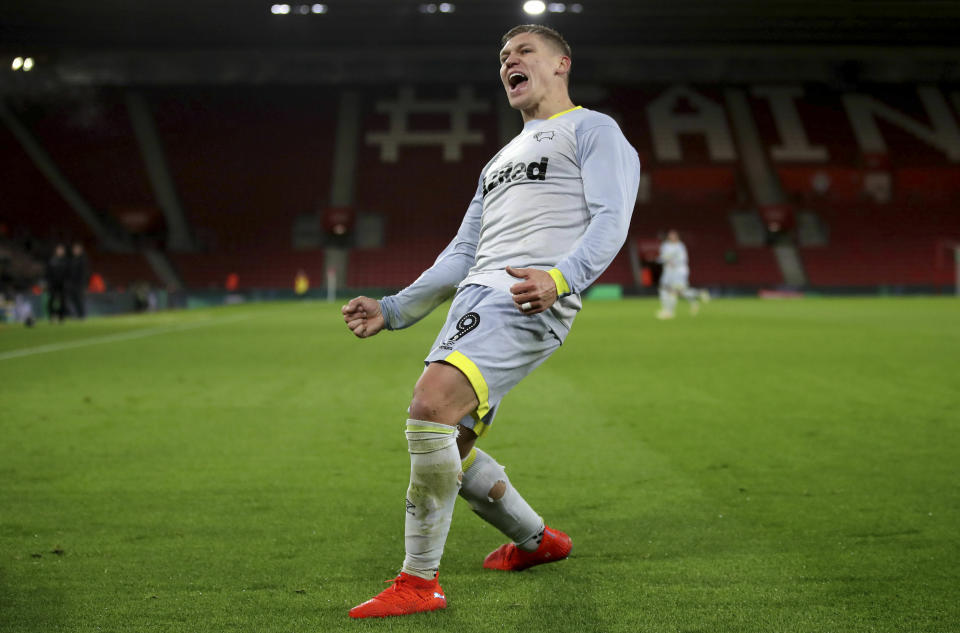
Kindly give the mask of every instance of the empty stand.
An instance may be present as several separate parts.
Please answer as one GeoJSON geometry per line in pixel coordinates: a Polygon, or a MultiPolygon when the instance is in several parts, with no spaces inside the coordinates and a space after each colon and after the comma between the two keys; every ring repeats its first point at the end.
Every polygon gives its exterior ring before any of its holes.
{"type": "MultiPolygon", "coordinates": [[[[929,113],[930,96],[914,86],[888,86],[845,93],[822,86],[746,89],[759,135],[794,210],[815,213],[825,228],[826,244],[801,248],[800,254],[812,287],[945,286],[953,283],[953,261],[943,255],[943,244],[960,240],[960,168],[933,132],[938,124],[929,113]],[[880,153],[861,149],[850,118],[850,94],[859,94],[887,148],[880,153]],[[803,134],[785,133],[783,115],[769,94],[789,94],[803,134]],[[889,197],[877,196],[877,177],[889,186],[889,197]],[[784,157],[784,145],[808,149],[784,157]]],[[[202,253],[169,253],[187,288],[222,288],[228,274],[237,273],[241,288],[291,288],[296,270],[305,269],[314,287],[325,284],[323,251],[293,251],[293,231],[296,218],[329,209],[339,89],[247,86],[150,89],[142,93],[152,112],[178,196],[202,253]]],[[[501,148],[497,90],[388,86],[359,89],[360,125],[353,213],[383,218],[383,242],[376,248],[349,248],[345,284],[352,288],[406,286],[428,267],[457,231],[485,163],[501,148]],[[398,128],[396,106],[415,101],[398,128]],[[453,103],[468,103],[466,115],[454,111],[453,103]],[[387,138],[407,138],[391,149],[387,138]],[[446,144],[451,134],[462,141],[446,144]]],[[[679,230],[689,250],[693,285],[755,287],[783,284],[772,250],[738,245],[729,219],[734,210],[752,208],[736,158],[717,159],[702,132],[677,132],[680,159],[659,155],[649,111],[664,104],[664,91],[673,91],[672,116],[695,115],[698,106],[725,109],[725,87],[617,86],[588,91],[586,106],[613,114],[639,152],[649,193],[635,209],[629,239],[652,239],[671,227],[679,230]]],[[[90,206],[134,232],[152,236],[162,249],[164,221],[148,179],[121,91],[102,90],[94,96],[11,107],[90,206]]],[[[41,251],[57,240],[83,240],[90,254],[91,267],[116,288],[140,281],[160,283],[141,254],[102,252],[89,229],[44,177],[4,126],[0,130],[0,166],[6,174],[0,216],[13,240],[33,240],[41,251]]],[[[599,282],[634,284],[628,249],[623,248],[599,282]]],[[[336,243],[349,247],[349,235],[336,243]]],[[[722,116],[713,124],[730,126],[722,116]]]]}
{"type": "Polygon", "coordinates": [[[119,290],[126,289],[137,283],[146,283],[152,286],[158,287],[163,285],[151,268],[145,257],[139,253],[110,253],[88,248],[87,252],[89,263],[89,270],[91,274],[96,273],[102,276],[109,290],[119,290]]]}
{"type": "Polygon", "coordinates": [[[953,206],[926,206],[915,208],[892,205],[862,204],[858,205],[821,206],[817,210],[829,228],[830,239],[828,248],[803,248],[802,256],[812,285],[828,287],[915,286],[951,286],[954,274],[952,262],[947,262],[939,251],[945,239],[956,239],[960,234],[960,221],[953,206]]]}
{"type": "MultiPolygon", "coordinates": [[[[479,141],[459,144],[459,160],[445,158],[444,147],[439,143],[422,146],[401,146],[393,160],[367,135],[388,133],[392,124],[388,115],[377,111],[376,104],[396,101],[396,93],[389,91],[372,95],[367,99],[359,157],[359,171],[356,206],[361,211],[381,214],[384,219],[385,241],[380,249],[354,249],[350,254],[347,284],[351,287],[403,287],[415,280],[433,261],[456,234],[467,208],[476,191],[481,170],[500,147],[494,99],[500,95],[478,95],[473,99],[488,105],[487,111],[471,113],[466,120],[468,130],[479,135],[479,141]]],[[[409,115],[405,125],[408,130],[445,134],[453,128],[450,112],[421,112],[409,115]]],[[[415,96],[423,104],[441,103],[450,96],[427,91],[415,96]]]]}
{"type": "Polygon", "coordinates": [[[401,247],[396,246],[373,249],[353,250],[350,255],[347,282],[349,288],[373,287],[378,288],[401,288],[410,284],[423,272],[433,264],[436,258],[450,241],[437,236],[421,237],[408,242],[401,247]]]}
{"type": "Polygon", "coordinates": [[[0,125],[0,168],[3,174],[3,196],[0,202],[0,218],[9,228],[11,237],[20,241],[39,241],[46,242],[67,241],[79,239],[89,243],[93,237],[91,232],[35,165],[16,139],[5,126],[0,125]]]}
{"type": "Polygon", "coordinates": [[[292,289],[297,272],[302,269],[310,280],[311,286],[318,287],[326,285],[323,256],[320,252],[296,252],[286,249],[272,252],[264,249],[256,249],[246,253],[181,253],[172,255],[173,264],[181,275],[187,288],[195,289],[223,289],[228,275],[237,274],[239,290],[261,288],[292,289]]]}
{"type": "Polygon", "coordinates": [[[201,89],[189,91],[159,92],[148,95],[177,190],[191,226],[206,248],[217,253],[247,253],[258,249],[273,253],[290,248],[294,220],[298,215],[319,210],[329,203],[329,183],[333,154],[333,135],[336,122],[336,94],[317,90],[244,88],[227,90],[201,89]]]}
{"type": "MultiPolygon", "coordinates": [[[[110,91],[104,91],[83,99],[29,108],[23,113],[23,120],[66,178],[89,205],[121,225],[130,209],[150,209],[154,204],[152,191],[121,93],[110,91]]],[[[162,217],[160,223],[151,228],[162,229],[162,217]]]]}

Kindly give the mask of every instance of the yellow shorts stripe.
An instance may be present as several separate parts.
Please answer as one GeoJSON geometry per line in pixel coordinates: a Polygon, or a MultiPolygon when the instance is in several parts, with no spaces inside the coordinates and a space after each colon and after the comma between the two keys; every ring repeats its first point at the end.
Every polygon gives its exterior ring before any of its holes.
{"type": "Polygon", "coordinates": [[[476,448],[472,448],[470,452],[466,458],[462,463],[462,471],[467,471],[473,464],[477,456],[476,448]]]}
{"type": "MultiPolygon", "coordinates": [[[[489,392],[487,384],[482,374],[476,364],[459,351],[454,351],[444,358],[444,361],[452,365],[461,371],[467,378],[474,390],[479,403],[476,412],[476,417],[478,421],[483,419],[490,410],[489,401],[489,392]]],[[[474,428],[475,433],[480,436],[487,426],[484,424],[477,424],[482,428],[474,428]]]]}

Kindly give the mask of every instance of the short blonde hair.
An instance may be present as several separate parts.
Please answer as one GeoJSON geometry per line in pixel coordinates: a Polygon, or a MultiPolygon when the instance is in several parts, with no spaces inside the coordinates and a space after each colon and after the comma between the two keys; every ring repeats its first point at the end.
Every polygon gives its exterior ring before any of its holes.
{"type": "Polygon", "coordinates": [[[561,53],[565,56],[572,58],[572,54],[570,46],[559,32],[547,26],[536,24],[526,24],[515,26],[502,36],[501,43],[502,46],[515,36],[522,33],[532,33],[540,36],[549,42],[561,53]]]}

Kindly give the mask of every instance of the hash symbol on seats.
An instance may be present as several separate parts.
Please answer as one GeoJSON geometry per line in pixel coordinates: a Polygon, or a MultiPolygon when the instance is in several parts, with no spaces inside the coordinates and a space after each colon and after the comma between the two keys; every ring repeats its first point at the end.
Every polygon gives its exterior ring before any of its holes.
{"type": "Polygon", "coordinates": [[[401,146],[442,146],[444,162],[457,162],[462,160],[462,146],[482,144],[484,140],[483,131],[469,129],[469,114],[489,111],[489,102],[477,99],[471,86],[461,86],[458,90],[456,99],[429,101],[416,99],[412,85],[400,88],[396,101],[378,101],[375,107],[377,112],[386,113],[389,118],[389,128],[385,131],[368,132],[365,137],[367,145],[380,145],[380,158],[383,162],[394,163],[398,161],[398,151],[401,146]],[[408,125],[408,115],[421,113],[436,114],[448,114],[450,119],[450,130],[409,130],[408,125]]]}

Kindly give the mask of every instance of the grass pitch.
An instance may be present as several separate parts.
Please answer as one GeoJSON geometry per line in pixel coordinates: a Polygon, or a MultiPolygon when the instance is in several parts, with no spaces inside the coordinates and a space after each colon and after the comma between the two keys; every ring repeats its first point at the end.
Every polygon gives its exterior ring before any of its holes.
{"type": "Polygon", "coordinates": [[[443,315],[443,309],[409,330],[356,341],[339,321],[338,304],[267,304],[0,330],[0,631],[316,632],[351,631],[695,632],[956,633],[960,628],[960,302],[954,299],[808,299],[797,301],[722,300],[709,304],[699,317],[657,322],[653,301],[588,302],[564,348],[509,395],[482,446],[506,466],[515,484],[549,523],[570,533],[575,543],[571,559],[513,575],[480,569],[483,556],[505,540],[459,501],[440,576],[451,606],[443,612],[380,621],[350,621],[346,610],[382,589],[403,560],[403,500],[409,466],[402,429],[411,390],[443,315]]]}

